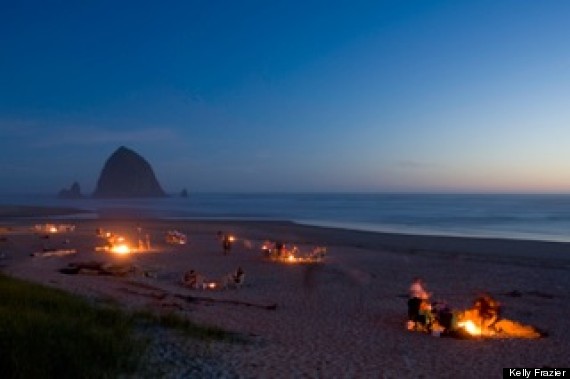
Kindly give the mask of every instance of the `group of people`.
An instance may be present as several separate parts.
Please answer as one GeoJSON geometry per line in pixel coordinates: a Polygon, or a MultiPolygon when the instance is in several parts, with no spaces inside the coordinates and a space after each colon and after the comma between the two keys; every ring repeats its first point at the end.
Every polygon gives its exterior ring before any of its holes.
{"type": "Polygon", "coordinates": [[[290,254],[296,255],[294,254],[299,251],[295,245],[289,250],[287,249],[286,244],[280,241],[273,242],[266,240],[263,244],[261,249],[264,256],[268,258],[279,258],[287,256],[290,254]]]}
{"type": "MultiPolygon", "coordinates": [[[[458,320],[459,314],[451,310],[447,304],[442,302],[431,302],[431,294],[426,289],[425,284],[421,278],[415,277],[409,289],[407,330],[422,331],[430,333],[444,334],[450,334],[457,332],[458,320]]],[[[479,320],[482,328],[492,328],[495,323],[500,317],[500,303],[487,294],[481,294],[475,301],[472,309],[462,313],[464,318],[473,318],[479,320]]]]}
{"type": "Polygon", "coordinates": [[[245,272],[239,265],[235,271],[223,276],[219,281],[209,281],[200,273],[193,269],[184,273],[182,279],[182,285],[192,289],[216,289],[239,288],[243,285],[245,278],[245,272]]]}
{"type": "Polygon", "coordinates": [[[285,243],[279,241],[275,242],[268,241],[266,240],[262,245],[261,249],[263,257],[275,260],[285,260],[294,257],[299,260],[305,262],[319,262],[323,260],[327,253],[327,248],[322,246],[317,246],[310,252],[302,254],[297,246],[293,245],[289,249],[285,243]]]}
{"type": "Polygon", "coordinates": [[[188,241],[187,236],[183,233],[177,230],[168,230],[165,235],[165,239],[166,243],[176,245],[185,245],[188,241]]]}

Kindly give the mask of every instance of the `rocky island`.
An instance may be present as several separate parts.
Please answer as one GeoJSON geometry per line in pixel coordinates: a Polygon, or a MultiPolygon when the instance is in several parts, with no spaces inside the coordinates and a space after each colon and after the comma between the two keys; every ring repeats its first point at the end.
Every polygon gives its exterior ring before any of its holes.
{"type": "Polygon", "coordinates": [[[122,146],[109,157],[104,166],[99,177],[93,197],[98,198],[125,198],[148,197],[165,197],[166,195],[158,181],[150,164],[141,156],[132,150],[122,146]]]}

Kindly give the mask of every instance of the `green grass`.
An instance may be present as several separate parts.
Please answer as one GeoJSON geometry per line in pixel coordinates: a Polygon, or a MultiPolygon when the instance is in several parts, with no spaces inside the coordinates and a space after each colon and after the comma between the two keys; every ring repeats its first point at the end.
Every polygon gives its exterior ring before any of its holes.
{"type": "Polygon", "coordinates": [[[235,334],[216,327],[198,325],[176,314],[161,315],[148,312],[125,313],[115,306],[94,307],[84,299],[59,290],[8,277],[0,274],[0,373],[2,378],[112,378],[126,374],[132,374],[141,366],[139,361],[145,350],[149,341],[136,336],[135,327],[145,324],[156,325],[179,331],[188,337],[209,342],[218,341],[243,343],[247,341],[235,334]]]}
{"type": "Polygon", "coordinates": [[[116,309],[93,307],[81,298],[53,289],[0,275],[0,367],[4,378],[46,378],[65,377],[98,378],[115,377],[120,373],[131,373],[137,368],[137,359],[144,348],[144,343],[135,337],[132,331],[133,319],[116,309]]]}

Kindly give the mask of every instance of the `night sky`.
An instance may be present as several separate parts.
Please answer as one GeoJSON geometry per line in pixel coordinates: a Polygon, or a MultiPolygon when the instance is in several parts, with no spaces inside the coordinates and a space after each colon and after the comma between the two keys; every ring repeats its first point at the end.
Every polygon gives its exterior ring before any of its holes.
{"type": "Polygon", "coordinates": [[[99,172],[108,156],[122,144],[135,150],[151,163],[160,182],[168,192],[191,191],[248,192],[252,191],[363,192],[570,192],[570,1],[513,0],[509,1],[211,1],[1,1],[0,7],[0,193],[53,193],[77,180],[85,193],[93,192],[99,172]]]}

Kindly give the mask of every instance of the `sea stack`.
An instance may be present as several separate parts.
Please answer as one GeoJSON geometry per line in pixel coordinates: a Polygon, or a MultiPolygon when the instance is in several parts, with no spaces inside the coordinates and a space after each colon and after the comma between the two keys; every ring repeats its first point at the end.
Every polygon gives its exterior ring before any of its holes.
{"type": "Polygon", "coordinates": [[[98,198],[116,198],[165,197],[166,195],[159,183],[150,164],[141,156],[132,150],[125,147],[121,146],[108,158],[100,174],[93,197],[98,198]]]}
{"type": "Polygon", "coordinates": [[[80,186],[78,182],[74,182],[69,189],[63,189],[58,193],[58,197],[60,198],[69,199],[77,199],[82,197],[80,186]]]}

